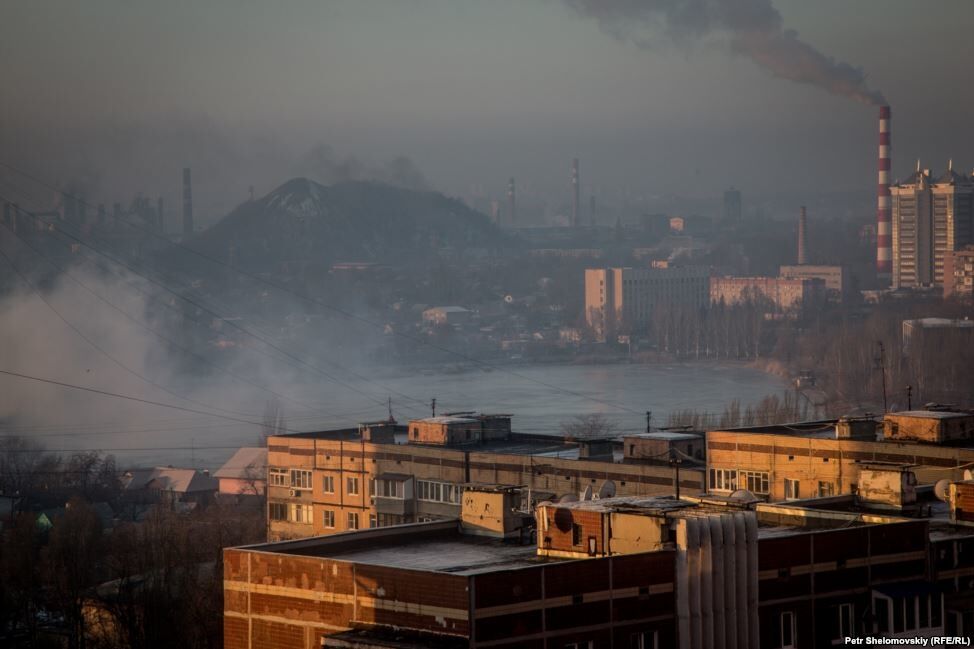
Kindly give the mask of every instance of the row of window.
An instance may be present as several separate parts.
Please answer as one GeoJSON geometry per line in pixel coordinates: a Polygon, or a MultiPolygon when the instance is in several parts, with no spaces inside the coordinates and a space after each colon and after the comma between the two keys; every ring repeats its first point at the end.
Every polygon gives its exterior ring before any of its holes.
{"type": "Polygon", "coordinates": [[[311,505],[304,504],[269,502],[269,520],[284,521],[309,524],[313,522],[313,510],[311,505]]]}
{"type": "MultiPolygon", "coordinates": [[[[756,494],[767,496],[770,492],[770,476],[769,472],[711,468],[709,478],[710,478],[709,487],[710,491],[734,491],[738,489],[746,489],[756,494]]],[[[783,482],[785,500],[798,499],[802,497],[800,490],[800,480],[785,478],[783,482]]],[[[815,494],[808,494],[808,496],[829,497],[835,495],[835,484],[830,481],[817,481],[817,489],[815,494]]]]}
{"type": "Polygon", "coordinates": [[[460,504],[463,488],[459,485],[449,483],[421,480],[417,480],[417,499],[422,501],[437,502],[453,504],[460,504]]]}
{"type": "Polygon", "coordinates": [[[268,478],[269,486],[276,487],[290,487],[296,489],[310,490],[312,487],[312,471],[308,470],[275,468],[270,468],[268,478]]]}
{"type": "Polygon", "coordinates": [[[733,491],[740,488],[749,490],[753,493],[765,495],[769,493],[769,473],[765,472],[728,469],[710,469],[710,489],[716,491],[733,491]]]}
{"type": "MultiPolygon", "coordinates": [[[[456,484],[434,481],[418,480],[417,485],[417,496],[419,500],[452,504],[459,504],[463,488],[456,484]]],[[[309,491],[312,487],[312,470],[270,468],[269,473],[269,486],[280,486],[309,491]]],[[[370,483],[371,494],[379,497],[404,499],[404,482],[400,480],[375,480],[370,483]]],[[[359,477],[346,477],[345,494],[351,496],[360,495],[360,484],[359,477]]],[[[322,489],[325,494],[335,494],[335,477],[326,474],[322,479],[322,489]]]]}

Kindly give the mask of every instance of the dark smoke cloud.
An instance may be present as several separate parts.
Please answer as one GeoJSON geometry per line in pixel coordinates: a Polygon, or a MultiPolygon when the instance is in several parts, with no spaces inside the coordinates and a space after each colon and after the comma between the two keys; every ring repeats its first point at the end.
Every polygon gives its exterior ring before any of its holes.
{"type": "Polygon", "coordinates": [[[644,48],[652,46],[642,30],[659,27],[672,41],[685,43],[713,36],[725,36],[732,52],[745,56],[776,77],[813,85],[839,96],[847,97],[869,105],[885,104],[882,94],[869,88],[865,74],[861,69],[829,57],[799,38],[796,32],[784,28],[781,15],[772,5],[770,0],[563,0],[581,14],[597,19],[604,30],[618,39],[631,41],[644,48]]]}
{"type": "Polygon", "coordinates": [[[401,155],[379,164],[368,163],[350,155],[342,157],[336,155],[332,148],[326,144],[318,143],[305,156],[300,170],[302,175],[309,176],[325,184],[331,184],[348,181],[363,180],[373,180],[412,190],[429,190],[430,186],[422,172],[410,158],[401,155]]]}

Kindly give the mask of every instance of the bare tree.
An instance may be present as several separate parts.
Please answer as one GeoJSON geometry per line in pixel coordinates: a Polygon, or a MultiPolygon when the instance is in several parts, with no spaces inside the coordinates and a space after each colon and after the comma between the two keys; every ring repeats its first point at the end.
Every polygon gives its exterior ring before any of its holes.
{"type": "Polygon", "coordinates": [[[617,434],[617,426],[600,413],[594,413],[583,415],[578,415],[567,421],[561,422],[561,431],[564,436],[578,440],[599,439],[612,437],[617,434]]]}

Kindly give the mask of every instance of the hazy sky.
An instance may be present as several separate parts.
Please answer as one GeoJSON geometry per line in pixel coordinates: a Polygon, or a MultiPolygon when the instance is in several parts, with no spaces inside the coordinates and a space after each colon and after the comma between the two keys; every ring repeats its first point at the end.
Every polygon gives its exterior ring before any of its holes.
{"type": "MultiPolygon", "coordinates": [[[[372,0],[281,2],[216,1],[0,0],[0,160],[28,164],[61,182],[92,182],[96,192],[165,193],[175,199],[180,167],[191,163],[200,182],[221,175],[220,191],[243,197],[249,183],[265,192],[301,166],[297,161],[317,143],[329,144],[336,153],[378,162],[402,153],[414,160],[434,187],[453,194],[465,193],[473,183],[499,195],[508,176],[550,191],[567,182],[570,158],[581,157],[583,183],[608,195],[626,185],[635,193],[713,196],[732,183],[750,193],[873,190],[876,172],[876,109],[810,86],[776,78],[733,49],[721,29],[698,38],[673,38],[671,29],[636,24],[622,40],[569,5],[598,4],[597,0],[372,0]]],[[[920,155],[933,168],[974,166],[974,131],[970,128],[973,3],[967,0],[917,2],[909,0],[773,0],[785,26],[827,56],[863,69],[871,89],[882,91],[893,107],[894,174],[903,175],[920,155]]],[[[639,0],[612,0],[611,5],[641,7],[639,0]]]]}

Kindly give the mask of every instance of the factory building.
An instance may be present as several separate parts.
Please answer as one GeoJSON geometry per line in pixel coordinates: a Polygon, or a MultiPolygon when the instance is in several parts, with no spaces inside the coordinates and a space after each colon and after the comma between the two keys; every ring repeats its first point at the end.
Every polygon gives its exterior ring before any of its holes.
{"type": "Polygon", "coordinates": [[[787,265],[780,267],[779,274],[780,279],[797,280],[821,280],[824,284],[826,299],[833,302],[842,302],[848,294],[847,276],[842,266],[826,265],[787,265]]]}
{"type": "Polygon", "coordinates": [[[950,164],[944,175],[934,178],[929,169],[920,169],[918,164],[917,170],[906,179],[897,183],[890,188],[892,207],[892,242],[893,252],[892,285],[893,289],[940,287],[945,285],[945,262],[948,254],[974,243],[974,181],[969,177],[956,173],[950,164]]]}
{"type": "Polygon", "coordinates": [[[684,267],[649,268],[632,268],[626,267],[585,269],[585,307],[586,321],[599,342],[613,340],[616,334],[631,332],[647,326],[656,307],[664,305],[679,305],[703,308],[709,305],[709,295],[710,270],[705,267],[688,266],[684,267]]]}

